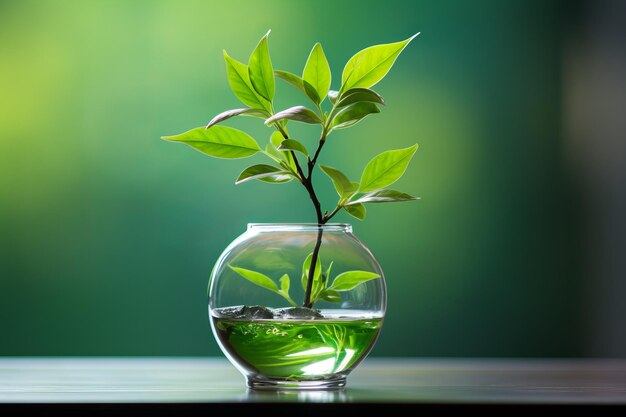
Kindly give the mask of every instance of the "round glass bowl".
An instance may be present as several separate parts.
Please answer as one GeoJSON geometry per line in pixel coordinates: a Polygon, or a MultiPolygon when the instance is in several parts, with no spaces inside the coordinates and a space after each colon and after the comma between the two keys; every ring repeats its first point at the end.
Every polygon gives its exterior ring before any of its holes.
{"type": "Polygon", "coordinates": [[[256,224],[249,224],[247,230],[230,244],[219,257],[210,276],[208,298],[209,317],[213,333],[221,349],[229,360],[245,376],[249,389],[333,389],[345,386],[347,376],[370,352],[381,331],[386,308],[386,286],[383,271],[368,247],[354,235],[350,224],[256,224]]]}

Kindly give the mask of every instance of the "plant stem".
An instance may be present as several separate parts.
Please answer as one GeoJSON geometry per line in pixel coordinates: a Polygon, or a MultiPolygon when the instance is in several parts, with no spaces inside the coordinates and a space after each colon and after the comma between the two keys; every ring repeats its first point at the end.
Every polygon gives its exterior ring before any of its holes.
{"type": "Polygon", "coordinates": [[[322,240],[322,236],[323,232],[322,224],[318,224],[318,231],[316,243],[313,252],[310,266],[307,279],[307,284],[304,298],[303,307],[308,308],[312,308],[313,304],[311,300],[311,294],[315,268],[318,258],[322,240]]]}
{"type": "Polygon", "coordinates": [[[337,205],[333,211],[329,214],[325,215],[324,220],[325,223],[329,221],[343,206],[341,205],[337,205]]]}
{"type": "Polygon", "coordinates": [[[331,218],[323,215],[322,214],[321,206],[312,185],[312,175],[318,157],[324,145],[326,137],[326,130],[324,128],[317,148],[313,158],[308,163],[308,175],[305,182],[306,186],[316,211],[318,222],[318,231],[316,243],[313,251],[308,274],[303,306],[307,308],[312,308],[313,304],[311,297],[312,286],[314,277],[315,269],[319,255],[322,239],[323,230],[322,226],[331,218]]]}
{"type": "MultiPolygon", "coordinates": [[[[322,222],[318,222],[318,231],[316,243],[313,252],[311,260],[311,264],[309,268],[307,283],[304,300],[303,306],[309,308],[313,308],[313,303],[311,299],[312,284],[318,257],[321,246],[323,230],[322,225],[328,222],[328,221],[343,207],[339,205],[329,214],[324,215],[321,221],[322,222]]],[[[319,217],[319,211],[318,213],[318,219],[319,217]]]]}
{"type": "MultiPolygon", "coordinates": [[[[340,208],[339,206],[329,215],[323,215],[320,202],[315,192],[312,182],[312,175],[319,155],[325,143],[327,132],[326,126],[324,125],[317,149],[312,159],[308,161],[307,167],[308,171],[306,177],[304,174],[294,151],[290,151],[302,183],[307,191],[316,211],[318,230],[316,242],[312,255],[311,262],[308,273],[307,281],[303,303],[303,307],[312,308],[313,304],[311,297],[312,288],[316,265],[319,257],[319,253],[321,246],[323,231],[322,226],[335,215],[340,208]]],[[[275,125],[285,139],[289,139],[287,133],[280,123],[275,123],[275,125]]]]}
{"type": "Polygon", "coordinates": [[[308,163],[308,170],[309,168],[308,176],[309,180],[310,180],[312,173],[318,157],[325,143],[326,138],[324,133],[321,138],[317,149],[312,160],[308,163]]]}
{"type": "Polygon", "coordinates": [[[304,183],[306,179],[303,172],[301,168],[295,153],[292,149],[290,153],[290,154],[294,161],[296,167],[297,173],[301,180],[300,182],[306,187],[308,186],[304,183]]]}

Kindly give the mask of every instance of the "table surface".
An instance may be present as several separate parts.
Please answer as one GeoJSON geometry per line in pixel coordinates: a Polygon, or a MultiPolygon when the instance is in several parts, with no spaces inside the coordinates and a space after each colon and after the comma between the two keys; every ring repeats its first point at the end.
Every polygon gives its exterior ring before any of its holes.
{"type": "Polygon", "coordinates": [[[244,378],[226,359],[220,358],[0,358],[0,407],[11,407],[15,410],[49,410],[58,406],[89,413],[89,406],[114,407],[119,410],[140,406],[153,406],[151,414],[158,410],[182,410],[203,412],[218,407],[242,407],[248,405],[272,407],[287,411],[292,406],[306,406],[308,411],[322,405],[382,406],[389,410],[396,406],[448,411],[453,407],[464,407],[465,412],[481,406],[481,416],[487,408],[498,412],[534,408],[569,411],[597,409],[626,411],[626,360],[610,359],[468,359],[368,358],[348,376],[346,388],[334,391],[276,392],[253,391],[246,388],[244,378]]]}

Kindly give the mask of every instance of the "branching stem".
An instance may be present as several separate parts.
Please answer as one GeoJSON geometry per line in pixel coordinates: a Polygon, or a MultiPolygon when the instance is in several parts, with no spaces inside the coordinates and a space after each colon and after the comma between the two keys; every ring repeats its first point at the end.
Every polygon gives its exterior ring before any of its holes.
{"type": "MultiPolygon", "coordinates": [[[[315,166],[320,153],[325,143],[328,132],[328,126],[324,124],[318,145],[312,159],[307,160],[307,174],[305,175],[296,156],[294,151],[290,151],[296,167],[297,173],[300,178],[301,182],[307,191],[314,207],[316,213],[318,229],[316,242],[312,254],[306,285],[303,306],[309,308],[313,308],[313,300],[311,300],[311,295],[316,264],[319,257],[319,252],[321,247],[323,231],[323,225],[327,223],[341,208],[339,204],[329,215],[327,212],[323,214],[320,202],[313,187],[312,179],[315,166]]],[[[286,140],[290,137],[280,122],[275,122],[275,126],[286,140]]]]}

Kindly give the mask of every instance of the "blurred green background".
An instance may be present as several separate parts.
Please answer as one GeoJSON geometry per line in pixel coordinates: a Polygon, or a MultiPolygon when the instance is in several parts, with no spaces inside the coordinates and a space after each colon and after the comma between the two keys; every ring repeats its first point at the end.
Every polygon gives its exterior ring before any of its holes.
{"type": "MultiPolygon", "coordinates": [[[[1,1],[0,13],[0,355],[221,355],[209,328],[205,290],[211,267],[225,246],[245,230],[247,222],[312,222],[315,217],[305,192],[294,184],[279,186],[260,183],[233,184],[238,172],[261,156],[245,160],[217,160],[158,138],[203,125],[217,112],[239,106],[226,81],[222,49],[243,62],[268,28],[274,68],[300,73],[313,43],[321,41],[331,65],[336,89],[344,63],[358,50],[374,44],[399,41],[421,31],[376,89],[387,99],[383,112],[332,136],[320,160],[357,178],[368,159],[385,150],[421,144],[414,161],[396,188],[423,198],[417,202],[371,206],[365,223],[341,214],[335,220],[353,223],[356,235],[372,248],[386,273],[389,305],[385,326],[372,356],[576,356],[585,354],[581,227],[576,178],[565,165],[561,125],[561,36],[568,17],[565,4],[549,1],[391,1],[378,4],[359,1],[113,1],[1,1]]],[[[265,143],[271,131],[255,118],[228,121],[265,143]]],[[[284,82],[277,81],[278,107],[304,103],[284,82]]],[[[336,194],[323,176],[317,176],[323,203],[329,206],[336,194]]],[[[316,128],[301,127],[297,136],[310,145],[315,140],[316,128]]]]}

